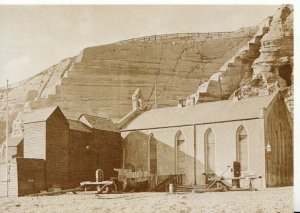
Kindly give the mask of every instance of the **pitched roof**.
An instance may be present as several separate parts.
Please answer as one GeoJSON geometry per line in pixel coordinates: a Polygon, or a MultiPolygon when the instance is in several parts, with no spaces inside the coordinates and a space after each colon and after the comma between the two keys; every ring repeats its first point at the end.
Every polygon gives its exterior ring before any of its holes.
{"type": "MultiPolygon", "coordinates": [[[[9,139],[8,142],[9,142],[8,146],[11,147],[15,147],[19,145],[23,140],[23,137],[10,137],[9,135],[9,139]]],[[[6,139],[5,141],[1,143],[1,147],[5,142],[6,144],[6,139]]]]}
{"type": "Polygon", "coordinates": [[[94,116],[86,114],[82,114],[79,118],[78,120],[84,123],[90,127],[94,129],[104,130],[108,131],[119,132],[119,130],[116,124],[115,124],[109,119],[101,117],[94,116]]]}
{"type": "Polygon", "coordinates": [[[56,106],[54,107],[49,107],[36,109],[29,113],[24,113],[23,118],[23,123],[30,123],[37,122],[46,121],[54,111],[58,108],[60,107],[56,106]]]}
{"type": "Polygon", "coordinates": [[[181,108],[175,107],[171,107],[155,109],[150,110],[143,113],[136,117],[123,128],[122,131],[157,128],[177,126],[199,124],[210,123],[234,120],[240,120],[245,119],[258,118],[262,117],[262,108],[267,108],[271,102],[278,93],[276,92],[271,95],[267,96],[263,96],[253,97],[236,101],[230,100],[219,101],[202,103],[196,105],[188,106],[181,108]]]}
{"type": "Polygon", "coordinates": [[[86,132],[92,132],[86,125],[79,121],[75,120],[68,119],[69,124],[69,128],[72,130],[74,130],[86,132]]]}
{"type": "Polygon", "coordinates": [[[142,93],[140,89],[141,88],[137,88],[137,90],[136,88],[132,96],[136,96],[141,95],[139,96],[143,97],[142,93]]]}

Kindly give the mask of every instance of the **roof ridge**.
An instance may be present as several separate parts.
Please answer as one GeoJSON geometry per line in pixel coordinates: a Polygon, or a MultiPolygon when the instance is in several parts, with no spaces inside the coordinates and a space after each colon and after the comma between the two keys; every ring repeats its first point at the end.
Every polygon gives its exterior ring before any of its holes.
{"type": "Polygon", "coordinates": [[[34,108],[31,112],[27,112],[23,114],[23,123],[27,123],[43,121],[47,120],[52,114],[52,113],[58,109],[62,114],[65,118],[66,118],[64,114],[61,110],[59,106],[53,106],[49,107],[43,107],[35,109],[34,108]]]}
{"type": "Polygon", "coordinates": [[[102,119],[110,120],[112,119],[107,118],[94,115],[83,113],[85,114],[81,114],[80,118],[82,116],[88,116],[102,119]]]}
{"type": "Polygon", "coordinates": [[[236,101],[230,100],[217,101],[211,102],[207,102],[180,108],[174,106],[155,109],[145,111],[130,121],[123,128],[122,126],[122,131],[141,129],[161,128],[166,127],[181,125],[201,124],[208,123],[212,123],[228,121],[250,119],[261,119],[261,108],[268,108],[270,103],[272,102],[278,93],[278,92],[271,93],[273,94],[262,96],[254,96],[236,101]]]}
{"type": "MultiPolygon", "coordinates": [[[[73,119],[67,118],[67,120],[76,121],[78,121],[77,119],[73,119]]],[[[80,122],[81,121],[79,121],[79,122],[80,122]]]]}
{"type": "MultiPolygon", "coordinates": [[[[216,104],[222,102],[235,102],[231,99],[225,99],[227,100],[223,100],[211,101],[198,103],[194,105],[187,105],[183,107],[181,107],[178,109],[183,109],[187,107],[198,106],[202,106],[208,104],[216,104]]],[[[236,102],[241,102],[247,101],[251,99],[265,98],[269,97],[268,98],[274,97],[279,91],[277,91],[269,95],[259,96],[253,96],[246,98],[241,99],[236,102]]],[[[176,108],[179,108],[176,106],[169,106],[167,107],[156,108],[152,109],[146,110],[143,112],[151,111],[167,109],[176,108]]]]}

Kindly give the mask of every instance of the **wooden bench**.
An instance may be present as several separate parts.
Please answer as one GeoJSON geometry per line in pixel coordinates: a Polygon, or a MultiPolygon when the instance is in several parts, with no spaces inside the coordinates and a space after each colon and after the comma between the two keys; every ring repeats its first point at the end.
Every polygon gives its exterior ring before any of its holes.
{"type": "Polygon", "coordinates": [[[215,185],[216,185],[218,189],[221,186],[226,188],[227,190],[232,191],[243,191],[243,190],[247,191],[251,190],[250,191],[256,190],[253,186],[253,182],[254,180],[262,178],[262,176],[247,176],[243,177],[232,177],[230,178],[218,177],[210,178],[209,180],[210,182],[211,183],[207,185],[206,189],[214,188],[212,187],[215,185]],[[249,180],[249,187],[247,188],[234,188],[227,183],[226,184],[226,180],[243,180],[241,179],[249,180]]]}

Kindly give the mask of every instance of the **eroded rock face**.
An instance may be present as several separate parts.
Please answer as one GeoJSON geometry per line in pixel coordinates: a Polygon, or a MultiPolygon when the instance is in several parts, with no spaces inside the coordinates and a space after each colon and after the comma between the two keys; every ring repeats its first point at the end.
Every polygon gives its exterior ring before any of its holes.
{"type": "Polygon", "coordinates": [[[279,8],[278,12],[273,16],[273,20],[271,24],[269,32],[264,36],[262,40],[262,44],[260,50],[260,57],[256,59],[252,66],[253,68],[253,79],[257,79],[261,76],[265,82],[269,83],[273,83],[277,80],[282,80],[282,86],[290,86],[292,82],[290,77],[293,64],[291,61],[291,57],[293,57],[293,8],[287,5],[279,8]],[[289,65],[291,70],[290,70],[285,66],[289,65]],[[271,77],[275,76],[275,78],[271,77]]]}
{"type": "Polygon", "coordinates": [[[213,101],[223,99],[227,99],[232,93],[234,91],[239,88],[241,83],[250,79],[252,74],[252,65],[254,60],[260,56],[259,48],[261,47],[261,41],[263,36],[268,32],[270,23],[270,18],[268,18],[259,26],[257,31],[253,38],[249,41],[241,48],[237,52],[234,56],[221,67],[211,76],[207,82],[205,82],[199,86],[196,93],[191,96],[187,97],[187,104],[190,104],[192,99],[195,98],[197,103],[198,102],[213,101]]]}
{"type": "Polygon", "coordinates": [[[198,102],[205,101],[212,101],[216,100],[236,97],[241,98],[246,98],[252,96],[263,95],[267,95],[277,90],[282,90],[286,100],[287,106],[293,118],[293,38],[293,7],[290,5],[282,5],[274,15],[267,18],[260,25],[258,31],[245,47],[241,48],[233,58],[227,62],[214,74],[210,77],[208,81],[199,86],[196,93],[187,98],[187,104],[191,104],[194,97],[198,102]]]}
{"type": "Polygon", "coordinates": [[[284,5],[279,8],[277,12],[273,17],[269,31],[262,39],[260,50],[260,56],[254,61],[252,66],[253,70],[253,75],[250,83],[244,86],[251,85],[251,89],[247,95],[269,94],[276,90],[281,90],[285,96],[287,106],[293,118],[293,55],[293,38],[294,40],[293,31],[293,7],[290,5],[284,5]]]}

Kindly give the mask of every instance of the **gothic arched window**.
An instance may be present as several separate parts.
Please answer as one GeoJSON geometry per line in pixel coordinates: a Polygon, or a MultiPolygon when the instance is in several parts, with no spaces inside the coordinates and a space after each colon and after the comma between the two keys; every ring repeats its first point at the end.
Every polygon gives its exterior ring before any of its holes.
{"type": "Polygon", "coordinates": [[[206,171],[207,172],[215,172],[215,137],[214,132],[210,129],[208,129],[205,134],[205,159],[206,167],[205,165],[206,171]]]}
{"type": "Polygon", "coordinates": [[[176,135],[175,145],[176,153],[175,151],[176,158],[175,162],[176,166],[176,174],[184,174],[185,172],[185,166],[186,168],[185,161],[185,157],[186,153],[185,148],[185,140],[183,135],[182,132],[179,131],[176,135]]]}
{"type": "Polygon", "coordinates": [[[237,161],[240,162],[241,167],[241,171],[247,171],[248,169],[248,160],[249,162],[248,155],[248,142],[247,133],[246,129],[242,126],[238,128],[237,133],[237,161]]]}

